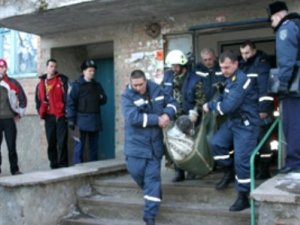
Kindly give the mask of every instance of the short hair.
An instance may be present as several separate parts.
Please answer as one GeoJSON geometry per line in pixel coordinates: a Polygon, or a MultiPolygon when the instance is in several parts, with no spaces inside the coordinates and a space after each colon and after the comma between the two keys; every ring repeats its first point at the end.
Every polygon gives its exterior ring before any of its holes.
{"type": "Polygon", "coordinates": [[[200,51],[200,55],[205,54],[211,54],[215,56],[215,53],[213,49],[209,48],[204,48],[200,51]]]}
{"type": "Polygon", "coordinates": [[[221,55],[219,57],[219,62],[223,63],[227,57],[229,59],[233,62],[237,62],[238,60],[238,55],[231,50],[226,50],[225,52],[221,53],[221,55]]]}
{"type": "Polygon", "coordinates": [[[240,48],[246,48],[244,47],[248,46],[252,49],[256,49],[256,47],[255,43],[250,40],[248,40],[244,41],[244,42],[240,44],[240,48]]]}
{"type": "Polygon", "coordinates": [[[135,70],[131,72],[130,79],[136,79],[143,78],[145,81],[146,79],[145,73],[141,70],[135,70]]]}
{"type": "Polygon", "coordinates": [[[57,61],[53,58],[51,58],[47,60],[46,65],[47,65],[51,62],[56,63],[57,65],[57,61]]]}

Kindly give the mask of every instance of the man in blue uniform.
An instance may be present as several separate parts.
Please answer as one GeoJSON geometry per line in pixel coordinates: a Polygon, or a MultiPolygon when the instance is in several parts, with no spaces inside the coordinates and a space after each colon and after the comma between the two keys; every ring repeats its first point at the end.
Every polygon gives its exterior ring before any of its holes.
{"type": "Polygon", "coordinates": [[[158,85],[151,81],[147,81],[144,72],[140,70],[134,70],[130,76],[130,83],[122,95],[122,107],[125,123],[125,144],[124,148],[127,166],[129,172],[135,181],[144,192],[144,198],[145,202],[144,211],[144,220],[147,225],[154,225],[156,216],[158,212],[161,199],[161,179],[160,175],[161,161],[164,151],[162,128],[167,126],[171,118],[174,118],[176,113],[176,102],[172,97],[165,93],[163,89],[158,85]]]}
{"type": "MultiPolygon", "coordinates": [[[[214,157],[216,163],[224,168],[225,172],[224,176],[221,180],[221,183],[231,177],[232,171],[229,169],[234,165],[235,169],[236,189],[238,193],[238,197],[234,203],[230,208],[230,211],[239,211],[249,207],[248,197],[250,189],[250,158],[252,151],[256,145],[259,132],[259,125],[260,121],[258,113],[258,97],[257,92],[252,86],[251,78],[248,78],[247,75],[238,69],[238,59],[237,55],[230,51],[228,51],[221,54],[219,61],[222,72],[227,79],[225,83],[224,94],[217,99],[204,104],[203,109],[204,112],[215,111],[221,115],[227,114],[227,118],[213,138],[211,143],[214,157]],[[234,147],[235,153],[234,160],[230,157],[229,152],[232,146],[234,147]]],[[[218,188],[219,184],[215,187],[218,188]]]]}
{"type": "Polygon", "coordinates": [[[286,150],[286,159],[285,166],[281,172],[286,173],[293,171],[300,171],[300,147],[299,143],[300,135],[300,119],[299,115],[300,109],[300,93],[293,93],[289,92],[289,84],[294,74],[295,76],[299,70],[300,64],[300,16],[296,13],[292,13],[288,14],[288,9],[286,4],[281,1],[277,1],[270,4],[268,8],[268,12],[272,26],[276,34],[276,46],[277,62],[279,70],[279,78],[280,82],[279,87],[279,95],[282,105],[282,114],[284,134],[287,143],[286,150]]]}
{"type": "MultiPolygon", "coordinates": [[[[182,51],[178,50],[173,50],[169,52],[166,58],[166,63],[171,69],[165,72],[162,84],[165,92],[174,97],[178,104],[177,117],[181,115],[189,115],[191,121],[198,125],[201,117],[197,116],[202,113],[202,107],[205,102],[205,93],[201,77],[192,72],[188,70],[188,60],[186,56],[182,51]]],[[[175,167],[175,177],[173,178],[173,182],[177,182],[185,180],[185,171],[175,167]]],[[[188,175],[192,178],[194,176],[191,174],[188,175]]]]}
{"type": "Polygon", "coordinates": [[[216,56],[213,50],[209,48],[205,48],[200,51],[201,62],[197,64],[196,69],[196,74],[200,76],[202,80],[204,85],[205,95],[206,101],[210,101],[215,95],[217,91],[217,85],[222,85],[222,84],[225,80],[225,78],[220,70],[220,68],[216,59],[216,56]]]}
{"type": "Polygon", "coordinates": [[[83,152],[86,138],[89,138],[89,161],[96,161],[98,158],[98,141],[99,133],[102,129],[100,106],[106,104],[107,98],[105,93],[100,83],[94,80],[94,77],[96,69],[97,68],[93,60],[84,60],[81,66],[82,74],[79,79],[75,81],[71,84],[67,98],[67,116],[70,129],[73,130],[76,128],[80,130],[80,141],[75,141],[74,152],[74,162],[75,164],[83,162],[83,152]]]}
{"type": "MultiPolygon", "coordinates": [[[[273,120],[273,102],[274,98],[268,94],[268,83],[270,70],[271,66],[270,66],[268,57],[265,53],[261,51],[256,49],[256,44],[249,40],[247,40],[240,45],[240,51],[242,58],[239,64],[239,68],[250,78],[252,79],[253,85],[258,92],[259,108],[258,108],[261,121],[261,129],[259,139],[263,138],[264,135],[267,131],[271,124],[273,120]]],[[[258,179],[265,179],[270,177],[269,165],[270,165],[272,157],[272,152],[267,141],[260,151],[259,160],[259,167],[260,165],[259,173],[257,176],[258,179]]]]}

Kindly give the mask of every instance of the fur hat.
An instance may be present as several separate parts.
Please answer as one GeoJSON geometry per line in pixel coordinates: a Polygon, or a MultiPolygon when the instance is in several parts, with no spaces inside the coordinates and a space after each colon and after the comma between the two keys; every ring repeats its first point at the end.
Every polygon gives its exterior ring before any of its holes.
{"type": "Polygon", "coordinates": [[[284,10],[288,11],[288,8],[285,2],[281,1],[276,1],[268,5],[267,11],[269,16],[270,17],[276,13],[284,10]]]}

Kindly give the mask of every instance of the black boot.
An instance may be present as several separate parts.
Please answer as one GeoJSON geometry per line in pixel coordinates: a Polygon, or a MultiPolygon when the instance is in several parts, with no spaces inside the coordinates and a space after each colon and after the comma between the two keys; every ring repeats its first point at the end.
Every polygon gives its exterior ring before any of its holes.
{"type": "Polygon", "coordinates": [[[256,177],[256,179],[267,179],[271,177],[270,170],[270,163],[268,162],[260,162],[259,171],[256,177]]]}
{"type": "Polygon", "coordinates": [[[234,172],[232,168],[233,167],[224,167],[224,175],[221,180],[217,183],[215,188],[218,190],[221,190],[226,189],[231,182],[234,181],[234,172]]]}
{"type": "Polygon", "coordinates": [[[229,211],[240,211],[250,207],[249,200],[249,192],[240,192],[239,191],[238,196],[236,200],[232,206],[230,207],[229,211]]]}
{"type": "Polygon", "coordinates": [[[172,180],[172,182],[180,182],[185,180],[185,171],[181,169],[177,168],[175,168],[175,176],[172,180]]]}
{"type": "Polygon", "coordinates": [[[188,180],[195,180],[196,179],[196,175],[193,174],[188,172],[186,178],[188,180]]]}
{"type": "Polygon", "coordinates": [[[146,225],[155,225],[155,221],[152,217],[152,219],[144,219],[146,225]]]}

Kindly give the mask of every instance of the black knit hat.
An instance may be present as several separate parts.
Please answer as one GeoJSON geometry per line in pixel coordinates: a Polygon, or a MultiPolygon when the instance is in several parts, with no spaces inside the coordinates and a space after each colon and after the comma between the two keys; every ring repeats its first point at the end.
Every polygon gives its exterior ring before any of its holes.
{"type": "Polygon", "coordinates": [[[270,4],[269,5],[267,9],[267,10],[269,17],[270,17],[276,13],[284,10],[288,11],[288,8],[285,2],[281,1],[278,1],[274,2],[270,4]]]}
{"type": "Polygon", "coordinates": [[[96,66],[94,61],[90,59],[86,60],[84,60],[81,65],[81,69],[82,71],[90,67],[92,67],[96,69],[97,69],[97,66],[96,66]]]}

